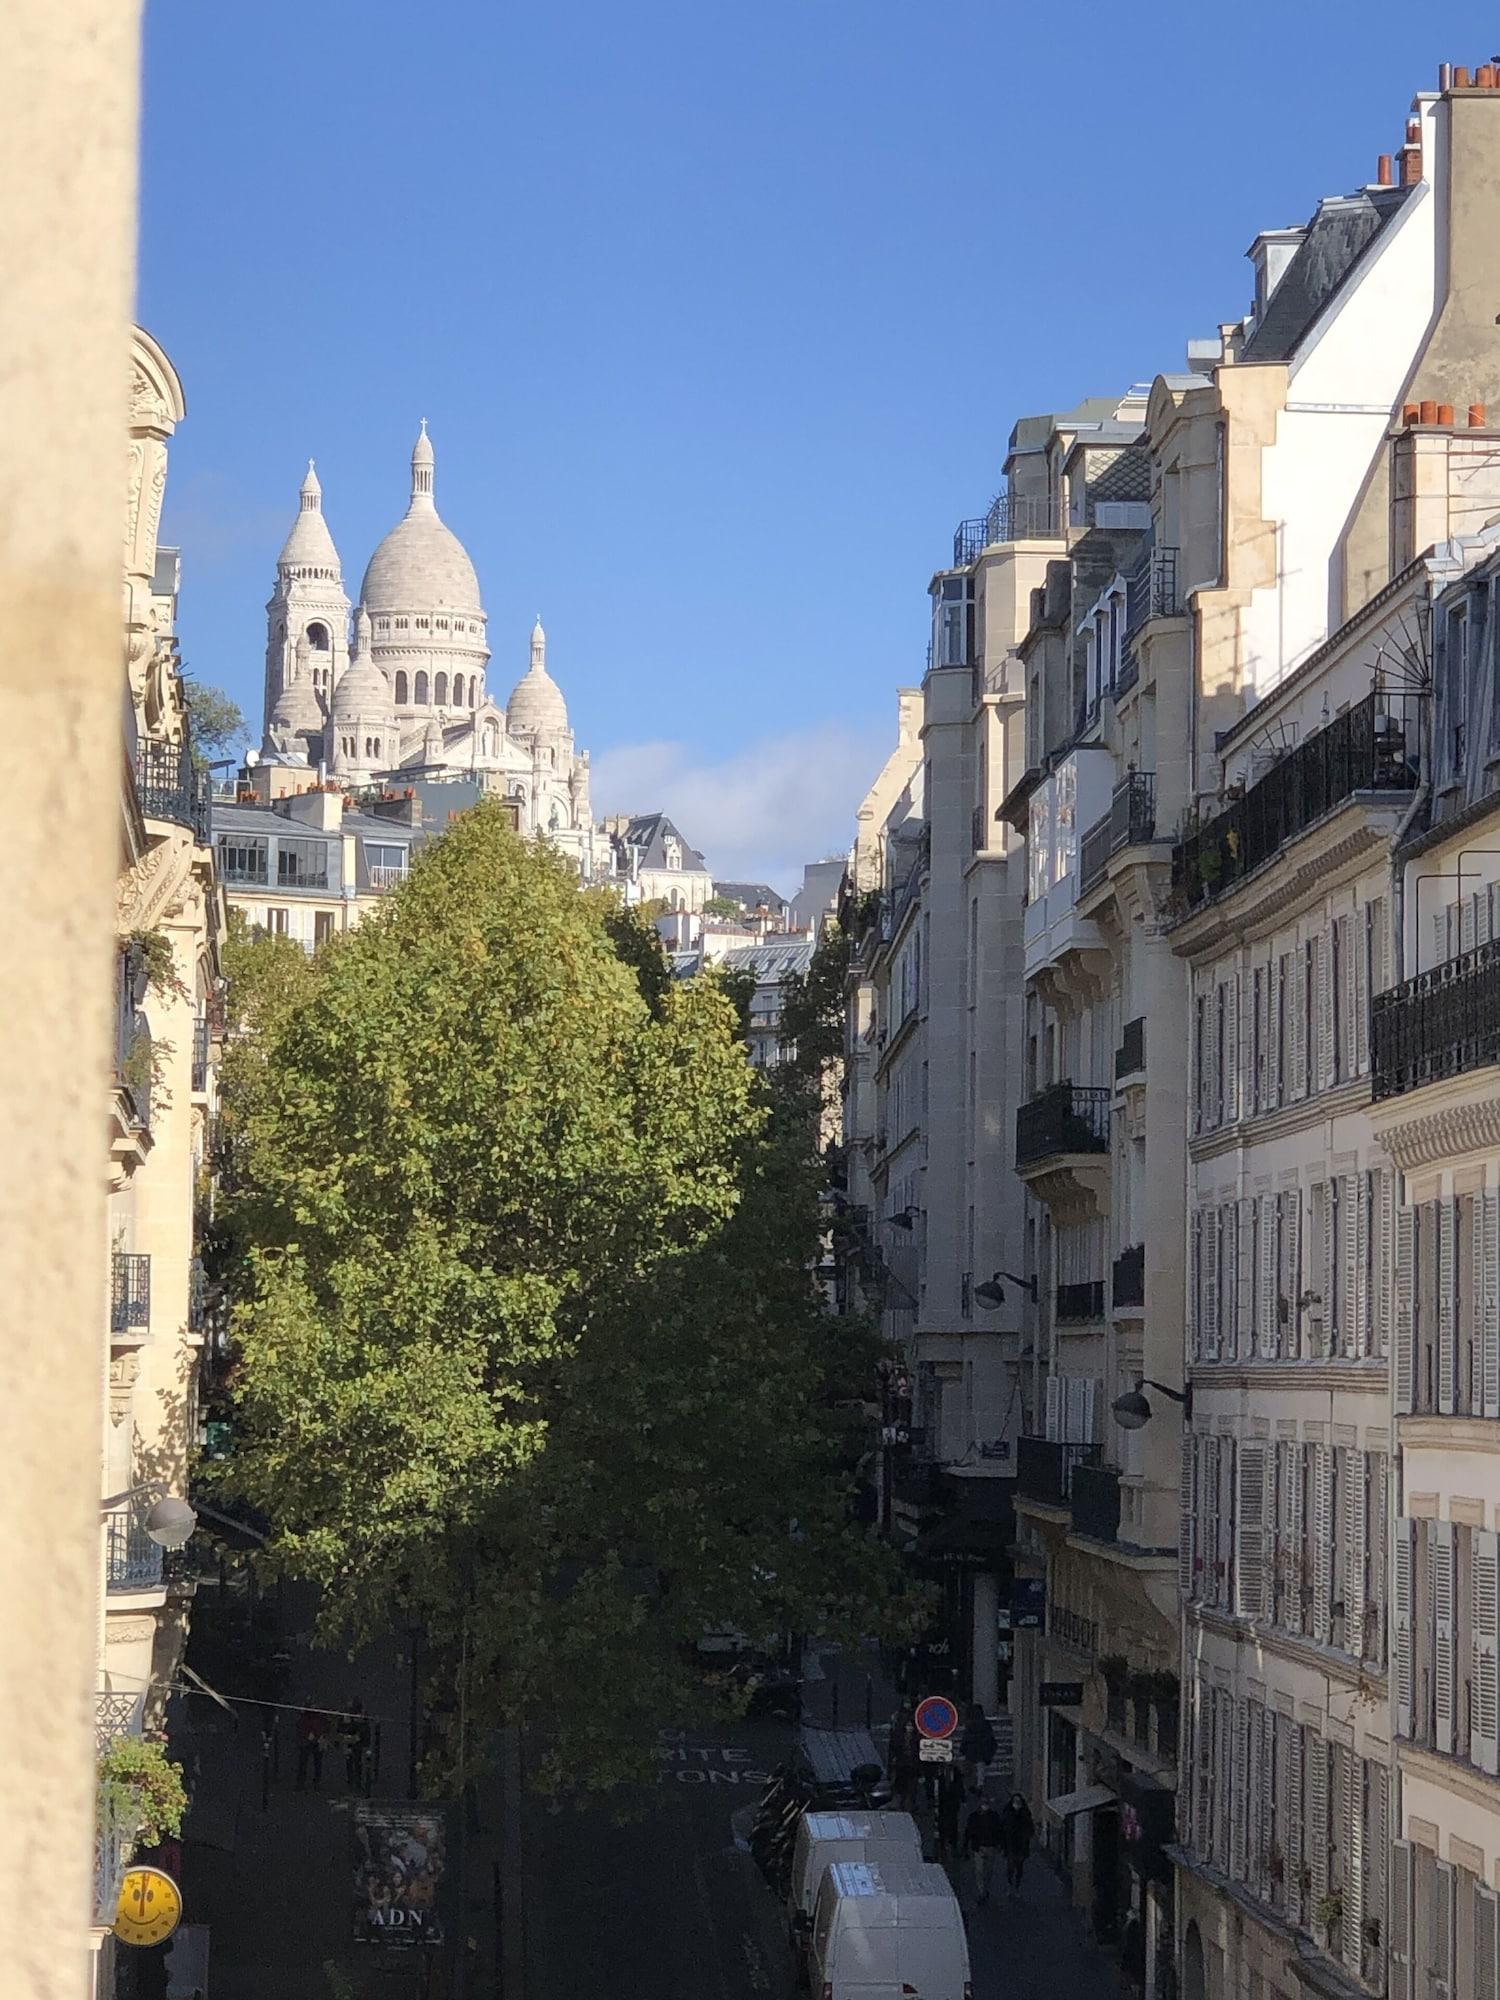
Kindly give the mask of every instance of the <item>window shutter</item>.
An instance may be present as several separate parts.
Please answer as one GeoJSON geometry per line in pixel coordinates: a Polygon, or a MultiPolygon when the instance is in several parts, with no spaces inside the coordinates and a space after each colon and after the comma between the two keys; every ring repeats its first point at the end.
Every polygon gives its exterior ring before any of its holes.
{"type": "Polygon", "coordinates": [[[1434,1701],[1437,1750],[1452,1755],[1455,1737],[1455,1647],[1456,1625],[1455,1583],[1455,1529],[1451,1520],[1430,1522],[1432,1557],[1432,1598],[1435,1624],[1434,1701]]]}
{"type": "Polygon", "coordinates": [[[1415,1219],[1413,1209],[1403,1206],[1397,1213],[1395,1221],[1395,1244],[1393,1346],[1393,1371],[1394,1405],[1397,1413],[1411,1413],[1414,1407],[1415,1346],[1414,1331],[1414,1287],[1415,1219]]]}
{"type": "Polygon", "coordinates": [[[1476,1198],[1474,1228],[1474,1290],[1476,1321],[1480,1338],[1483,1415],[1487,1418],[1500,1418],[1500,1195],[1492,1191],[1476,1198]]]}
{"type": "Polygon", "coordinates": [[[1061,1441],[1063,1437],[1063,1423],[1062,1406],[1064,1385],[1060,1377],[1049,1374],[1045,1384],[1045,1415],[1046,1437],[1048,1441],[1061,1441]]]}
{"type": "Polygon", "coordinates": [[[1259,1230],[1259,1352],[1263,1358],[1274,1358],[1277,1352],[1277,1338],[1279,1329],[1277,1235],[1277,1205],[1275,1196],[1263,1195],[1258,1198],[1259,1230]]]}
{"type": "Polygon", "coordinates": [[[1290,1468],[1288,1526],[1290,1557],[1288,1573],[1288,1628],[1297,1633],[1305,1631],[1304,1594],[1308,1581],[1304,1567],[1304,1469],[1308,1447],[1296,1442],[1290,1444],[1288,1455],[1290,1468]]]}
{"type": "Polygon", "coordinates": [[[1343,1352],[1350,1357],[1364,1353],[1361,1306],[1363,1262],[1360,1248],[1363,1232],[1361,1226],[1364,1210],[1361,1175],[1350,1173],[1342,1177],[1339,1216],[1340,1251],[1342,1259],[1341,1311],[1343,1322],[1343,1352]]]}
{"type": "Polygon", "coordinates": [[[1473,1537],[1472,1659],[1473,1709],[1471,1724],[1471,1754],[1478,1767],[1494,1776],[1500,1769],[1500,1538],[1492,1531],[1476,1531],[1473,1537]]]}
{"type": "Polygon", "coordinates": [[[1307,1856],[1311,1872],[1311,1914],[1315,1917],[1318,1906],[1328,1894],[1329,1841],[1328,1836],[1328,1745],[1312,1731],[1307,1737],[1307,1856]]]}
{"type": "Polygon", "coordinates": [[[1184,1602],[1193,1599],[1197,1593],[1195,1588],[1196,1572],[1195,1564],[1197,1468],[1199,1441],[1196,1433],[1187,1430],[1183,1436],[1180,1465],[1179,1588],[1184,1602]]]}
{"type": "Polygon", "coordinates": [[[1476,934],[1476,922],[1475,901],[1472,896],[1465,896],[1462,900],[1460,911],[1460,924],[1459,951],[1464,954],[1474,950],[1476,934]]]}
{"type": "Polygon", "coordinates": [[[1285,1190],[1281,1198],[1282,1216],[1280,1248],[1282,1264],[1282,1293],[1286,1300],[1284,1354],[1296,1357],[1300,1346],[1300,1317],[1297,1304],[1301,1291],[1301,1236],[1302,1194],[1300,1188],[1285,1190]]]}
{"type": "Polygon", "coordinates": [[[1334,1016],[1331,957],[1328,932],[1321,932],[1315,940],[1314,966],[1316,986],[1317,1058],[1314,1070],[1315,1087],[1320,1090],[1332,1083],[1334,1072],[1334,1016]]]}
{"type": "Polygon", "coordinates": [[[1240,1353],[1240,1328],[1238,1202],[1228,1202],[1221,1209],[1221,1351],[1227,1358],[1237,1358],[1240,1353]]]}
{"type": "Polygon", "coordinates": [[[1414,2000],[1413,1957],[1415,1858],[1411,1843],[1399,1839],[1392,1844],[1388,1934],[1388,2000],[1414,2000]]]}
{"type": "Polygon", "coordinates": [[[1256,1205],[1251,1197],[1242,1197],[1238,1204],[1237,1220],[1238,1264],[1236,1319],[1239,1332],[1237,1352],[1248,1359],[1257,1353],[1259,1335],[1255,1259],[1256,1251],[1254,1222],[1256,1205]]]}
{"type": "Polygon", "coordinates": [[[1204,1266],[1203,1211],[1199,1209],[1193,1212],[1191,1223],[1190,1264],[1188,1291],[1188,1348],[1193,1360],[1203,1359],[1203,1271],[1204,1266]]]}
{"type": "Polygon", "coordinates": [[[1394,1588],[1392,1656],[1395,1715],[1397,1735],[1409,1740],[1413,1736],[1414,1713],[1414,1651],[1413,1614],[1415,1551],[1414,1546],[1415,1522],[1399,1517],[1394,1524],[1394,1588]]]}
{"type": "Polygon", "coordinates": [[[1237,1611],[1243,1616],[1258,1620],[1265,1616],[1266,1470],[1267,1446],[1261,1441],[1241,1440],[1238,1451],[1238,1500],[1236,1530],[1237,1611]]]}
{"type": "Polygon", "coordinates": [[[1222,988],[1211,986],[1205,1015],[1207,1044],[1205,1050],[1203,1068],[1205,1087],[1204,1129],[1212,1130],[1222,1121],[1222,1079],[1220,1075],[1220,1034],[1219,1019],[1222,1002],[1222,988]]]}
{"type": "Polygon", "coordinates": [[[1377,1175],[1376,1220],[1377,1232],[1375,1277],[1376,1295],[1372,1351],[1383,1357],[1391,1352],[1391,1320],[1394,1297],[1393,1269],[1395,1256],[1394,1175],[1389,1168],[1381,1168],[1377,1175]]]}
{"type": "Polygon", "coordinates": [[[1215,1573],[1217,1538],[1218,1438],[1204,1434],[1199,1440],[1197,1459],[1198,1482],[1197,1523],[1195,1554],[1196,1594],[1200,1602],[1211,1605],[1215,1602],[1215,1573]]]}
{"type": "Polygon", "coordinates": [[[1500,2000],[1500,1901],[1495,1891],[1476,1881],[1473,1885],[1472,1931],[1474,1943],[1475,2000],[1500,2000]]]}
{"type": "Polygon", "coordinates": [[[1286,1769],[1284,1788],[1286,1808],[1285,1819],[1284,1885],[1288,1913],[1293,1923],[1299,1921],[1303,1905],[1302,1873],[1304,1850],[1303,1802],[1305,1753],[1303,1728],[1289,1718],[1280,1718],[1277,1725],[1284,1744],[1284,1761],[1286,1769]]]}
{"type": "Polygon", "coordinates": [[[1456,1354],[1455,1263],[1456,1221],[1454,1201],[1450,1198],[1438,1203],[1438,1375],[1439,1409],[1443,1414],[1454,1414],[1456,1407],[1456,1354]]]}
{"type": "Polygon", "coordinates": [[[1370,1507],[1368,1518],[1368,1544],[1369,1608],[1365,1638],[1366,1656],[1383,1669],[1389,1663],[1386,1624],[1388,1554],[1391,1526],[1388,1516],[1388,1454],[1382,1452],[1367,1454],[1370,1507]]]}
{"type": "Polygon", "coordinates": [[[1098,1442],[1097,1424],[1098,1414],[1098,1382],[1091,1377],[1083,1380],[1079,1399],[1081,1427],[1077,1441],[1092,1443],[1098,1442]]]}
{"type": "Polygon", "coordinates": [[[1231,1822],[1232,1834],[1230,1873],[1235,1880],[1245,1880],[1247,1864],[1247,1840],[1250,1835],[1248,1770],[1249,1752],[1249,1714],[1245,1703],[1235,1703],[1233,1713],[1233,1782],[1231,1822]]]}
{"type": "Polygon", "coordinates": [[[1337,1352],[1340,1329],[1335,1317],[1338,1204],[1336,1179],[1330,1178],[1321,1186],[1321,1260],[1316,1288],[1319,1294],[1319,1302],[1313,1309],[1315,1316],[1321,1318],[1324,1353],[1337,1352]]]}
{"type": "Polygon", "coordinates": [[[1289,1098],[1300,1099],[1308,1094],[1306,1030],[1307,1016],[1307,961],[1305,952],[1299,944],[1288,956],[1290,964],[1288,1090],[1289,1098]]]}
{"type": "Polygon", "coordinates": [[[1389,1772],[1383,1764],[1371,1762],[1366,1765],[1369,1808],[1365,1845],[1365,1880],[1363,1903],[1366,1920],[1374,1919],[1379,1924],[1379,1944],[1371,1947],[1367,1956],[1364,1975],[1368,1984],[1382,1990],[1382,1952],[1388,1945],[1388,1865],[1390,1856],[1388,1822],[1389,1772]]]}
{"type": "Polygon", "coordinates": [[[1376,928],[1383,906],[1378,902],[1363,906],[1363,933],[1359,938],[1355,954],[1357,960],[1353,1028],[1353,1045],[1356,1070],[1361,1075],[1367,1073],[1369,1061],[1368,1031],[1371,1000],[1370,985],[1371,968],[1378,964],[1379,941],[1376,928]]]}
{"type": "Polygon", "coordinates": [[[1344,1858],[1344,1873],[1341,1888],[1340,1942],[1345,1965],[1357,1975],[1360,1971],[1363,1936],[1364,1853],[1363,1848],[1365,1767],[1362,1759],[1347,1747],[1340,1752],[1343,1768],[1341,1834],[1344,1858]]]}
{"type": "Polygon", "coordinates": [[[1220,1353],[1219,1304],[1220,1290],[1220,1212],[1217,1208],[1206,1211],[1205,1220],[1206,1243],[1203,1348],[1205,1360],[1218,1360],[1220,1353]]]}
{"type": "Polygon", "coordinates": [[[1453,2000],[1456,1898],[1456,1870],[1452,1864],[1438,1861],[1433,1870],[1434,1883],[1432,1895],[1433,1922],[1431,1927],[1432,1955],[1431,2000],[1453,2000]]]}
{"type": "Polygon", "coordinates": [[[1331,1594],[1334,1524],[1332,1520],[1332,1450],[1322,1445],[1313,1447],[1314,1565],[1313,1635],[1318,1643],[1329,1644],[1331,1636],[1331,1594]]]}
{"type": "Polygon", "coordinates": [[[1214,1808],[1213,1851],[1217,1865],[1227,1871],[1230,1863],[1233,1803],[1232,1770],[1234,1709],[1227,1691],[1215,1690],[1214,1699],[1216,1718],[1215,1742],[1216,1756],[1214,1780],[1215,1801],[1214,1808]]]}
{"type": "Polygon", "coordinates": [[[1064,1438],[1066,1442],[1079,1443],[1088,1442],[1086,1383],[1080,1378],[1068,1378],[1064,1385],[1064,1438]]]}
{"type": "Polygon", "coordinates": [[[1364,940],[1353,919],[1341,918],[1341,975],[1343,987],[1343,1046],[1340,1052],[1339,1074],[1346,1081],[1358,1074],[1360,1038],[1358,1028],[1361,990],[1363,986],[1364,940]]]}
{"type": "Polygon", "coordinates": [[[1225,1030],[1223,1041],[1225,1072],[1222,1082],[1222,1114],[1225,1122],[1233,1122],[1238,1118],[1240,1109],[1240,1084],[1242,1073],[1240,1039],[1241,1003],[1241,974],[1237,968],[1224,983],[1225,1030]]]}
{"type": "Polygon", "coordinates": [[[1264,1044],[1266,1055],[1266,1080],[1262,1103],[1266,1109],[1275,1108],[1281,1101],[1280,1082],[1282,1054],[1281,1049],[1281,1020],[1283,1005],[1282,989],[1286,976],[1286,960],[1273,958],[1268,964],[1266,998],[1267,1014],[1264,1044]]]}
{"type": "Polygon", "coordinates": [[[1346,1571],[1344,1579],[1345,1651],[1358,1662],[1363,1656],[1366,1550],[1369,1462],[1365,1454],[1356,1450],[1346,1452],[1346,1477],[1344,1487],[1344,1542],[1346,1571]]]}
{"type": "Polygon", "coordinates": [[[1195,1715],[1195,1757],[1194,1844],[1196,1852],[1207,1860],[1211,1852],[1211,1800],[1213,1707],[1211,1691],[1196,1679],[1192,1690],[1195,1715]]]}

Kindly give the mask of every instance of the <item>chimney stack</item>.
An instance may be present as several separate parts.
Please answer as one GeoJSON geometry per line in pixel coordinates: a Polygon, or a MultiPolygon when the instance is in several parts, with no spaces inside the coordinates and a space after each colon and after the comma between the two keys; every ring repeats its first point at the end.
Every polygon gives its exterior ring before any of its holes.
{"type": "Polygon", "coordinates": [[[1455,80],[1455,74],[1454,65],[1444,63],[1439,65],[1438,78],[1438,88],[1440,92],[1445,92],[1454,86],[1455,80]]]}
{"type": "Polygon", "coordinates": [[[1460,66],[1453,69],[1451,85],[1446,87],[1451,87],[1464,89],[1471,87],[1471,75],[1468,67],[1460,66]]]}
{"type": "Polygon", "coordinates": [[[1481,64],[1476,72],[1475,80],[1477,87],[1484,89],[1496,89],[1497,75],[1495,64],[1481,64]]]}
{"type": "Polygon", "coordinates": [[[1474,403],[1468,407],[1468,424],[1471,429],[1481,429],[1486,427],[1486,406],[1482,403],[1474,403]]]}
{"type": "Polygon", "coordinates": [[[1418,417],[1419,422],[1424,425],[1432,425],[1438,422],[1438,406],[1436,402],[1431,400],[1424,400],[1419,404],[1418,417]]]}
{"type": "Polygon", "coordinates": [[[1455,409],[1453,405],[1444,403],[1437,406],[1437,421],[1440,426],[1451,428],[1455,422],[1455,409]]]}
{"type": "Polygon", "coordinates": [[[1391,155],[1382,154],[1378,156],[1376,184],[1382,187],[1391,187],[1394,183],[1393,159],[1391,155]]]}

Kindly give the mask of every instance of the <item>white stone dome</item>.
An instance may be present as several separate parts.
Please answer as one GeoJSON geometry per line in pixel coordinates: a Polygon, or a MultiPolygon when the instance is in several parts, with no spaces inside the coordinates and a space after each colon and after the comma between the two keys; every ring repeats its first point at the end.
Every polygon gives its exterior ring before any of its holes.
{"type": "Polygon", "coordinates": [[[412,454],[412,492],[407,514],[383,539],[368,562],[359,600],[372,614],[439,611],[476,619],[483,617],[477,576],[466,550],[437,513],[433,497],[433,452],[424,427],[412,454]]]}
{"type": "Polygon", "coordinates": [[[330,713],[335,722],[383,717],[392,712],[392,690],[384,674],[374,663],[370,650],[370,628],[368,614],[362,607],[356,618],[355,651],[348,666],[334,687],[330,713]]]}
{"type": "Polygon", "coordinates": [[[299,512],[278,559],[278,570],[326,575],[336,578],[340,576],[340,561],[321,507],[322,495],[313,460],[309,460],[308,470],[300,489],[299,512]]]}
{"type": "Polygon", "coordinates": [[[507,707],[507,729],[514,736],[556,736],[566,733],[569,725],[565,700],[560,688],[547,671],[545,660],[545,633],[538,618],[532,633],[530,666],[511,694],[507,707]]]}

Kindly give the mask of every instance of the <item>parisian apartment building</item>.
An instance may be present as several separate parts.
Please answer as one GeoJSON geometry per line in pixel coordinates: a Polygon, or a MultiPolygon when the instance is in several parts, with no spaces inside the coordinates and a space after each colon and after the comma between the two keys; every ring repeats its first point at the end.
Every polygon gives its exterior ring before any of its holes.
{"type": "Polygon", "coordinates": [[[961,522],[929,589],[932,639],[921,680],[899,693],[895,747],[860,808],[839,910],[850,943],[839,1208],[847,1295],[879,1313],[885,1338],[878,1513],[943,1607],[912,1667],[1001,1715],[1003,1752],[1074,1899],[1150,2000],[1294,2000],[1305,1993],[1469,2000],[1500,1997],[1500,640],[1500,322],[1491,274],[1500,227],[1500,68],[1448,66],[1412,100],[1371,172],[1250,244],[1250,310],[1187,342],[1171,372],[1012,426],[989,511],[961,522]]]}

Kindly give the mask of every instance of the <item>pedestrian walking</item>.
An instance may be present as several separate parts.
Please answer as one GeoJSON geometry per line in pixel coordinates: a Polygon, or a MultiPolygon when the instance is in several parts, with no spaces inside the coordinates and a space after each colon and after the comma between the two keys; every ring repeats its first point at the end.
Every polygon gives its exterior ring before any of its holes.
{"type": "Polygon", "coordinates": [[[995,1856],[1001,1845],[1003,1833],[1001,1815],[992,1804],[982,1800],[969,1814],[964,1834],[964,1854],[971,1860],[978,1903],[983,1907],[988,1901],[995,1856]]]}
{"type": "Polygon", "coordinates": [[[327,1718],[325,1712],[305,1707],[298,1717],[298,1756],[296,1788],[302,1791],[310,1772],[314,1789],[321,1789],[323,1757],[328,1731],[327,1718]]]}
{"type": "Polygon", "coordinates": [[[1012,1893],[1018,1893],[1034,1836],[1035,1828],[1032,1814],[1022,1793],[1014,1792],[1000,1816],[1001,1848],[1006,1858],[1007,1880],[1012,1893]]]}
{"type": "Polygon", "coordinates": [[[937,1858],[940,1863],[957,1858],[959,1847],[960,1816],[964,1792],[962,1776],[953,1765],[940,1766],[936,1800],[937,1858]]]}
{"type": "Polygon", "coordinates": [[[899,1810],[912,1811],[915,1802],[921,1777],[919,1741],[914,1724],[908,1719],[898,1719],[892,1726],[890,1740],[891,1786],[899,1810]]]}
{"type": "Polygon", "coordinates": [[[352,1792],[365,1790],[366,1773],[371,1734],[371,1726],[362,1701],[357,1697],[351,1701],[348,1713],[340,1720],[339,1739],[344,1751],[347,1787],[352,1792]]]}
{"type": "Polygon", "coordinates": [[[959,1741],[959,1755],[963,1763],[966,1780],[973,1791],[981,1793],[990,1764],[995,1760],[997,1744],[993,1729],[979,1704],[972,1704],[959,1741]]]}

